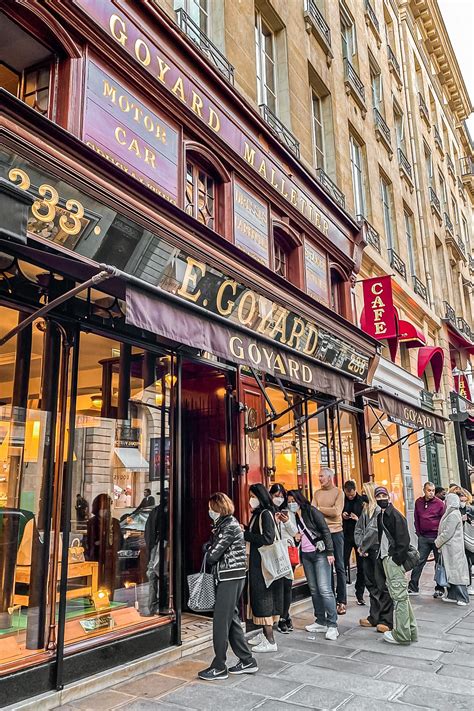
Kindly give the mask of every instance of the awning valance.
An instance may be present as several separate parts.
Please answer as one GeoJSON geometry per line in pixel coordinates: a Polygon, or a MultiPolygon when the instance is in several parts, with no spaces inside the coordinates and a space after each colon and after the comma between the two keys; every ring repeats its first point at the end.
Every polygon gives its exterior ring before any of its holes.
{"type": "Polygon", "coordinates": [[[419,349],[418,356],[418,377],[422,377],[429,363],[431,364],[435,386],[435,391],[438,392],[440,387],[442,374],[444,363],[444,350],[440,347],[424,347],[419,349]]]}
{"type": "Polygon", "coordinates": [[[426,339],[422,331],[415,326],[410,322],[402,319],[398,319],[398,325],[399,341],[405,343],[406,347],[410,348],[415,347],[421,347],[426,346],[426,339]]]}
{"type": "Polygon", "coordinates": [[[382,391],[378,391],[377,395],[379,408],[385,412],[391,421],[406,427],[418,430],[423,429],[441,434],[445,434],[445,418],[435,414],[425,409],[406,402],[387,394],[382,391]]]}

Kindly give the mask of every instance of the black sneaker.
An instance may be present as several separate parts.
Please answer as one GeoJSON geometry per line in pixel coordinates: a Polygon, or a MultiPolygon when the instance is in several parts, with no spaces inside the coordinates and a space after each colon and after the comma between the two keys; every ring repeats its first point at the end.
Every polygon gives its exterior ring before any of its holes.
{"type": "Polygon", "coordinates": [[[288,626],[286,621],[280,619],[277,627],[278,631],[283,634],[289,634],[288,626]]]}
{"type": "Polygon", "coordinates": [[[291,618],[289,616],[286,620],[287,631],[289,632],[293,632],[294,630],[291,618]]]}
{"type": "Polygon", "coordinates": [[[227,668],[220,670],[210,667],[197,673],[198,678],[208,681],[224,680],[228,678],[228,672],[227,668]]]}
{"type": "Polygon", "coordinates": [[[363,597],[359,597],[361,598],[357,598],[357,604],[360,606],[365,606],[365,599],[364,601],[363,597]]]}
{"type": "Polygon", "coordinates": [[[444,592],[439,590],[436,590],[433,595],[433,598],[438,599],[438,598],[442,598],[444,594],[444,592]]]}
{"type": "Polygon", "coordinates": [[[254,658],[253,660],[245,665],[241,660],[234,666],[229,668],[229,674],[252,674],[258,672],[258,667],[257,662],[254,658]]]}
{"type": "Polygon", "coordinates": [[[408,594],[411,595],[420,595],[419,590],[416,590],[408,586],[408,594]]]}

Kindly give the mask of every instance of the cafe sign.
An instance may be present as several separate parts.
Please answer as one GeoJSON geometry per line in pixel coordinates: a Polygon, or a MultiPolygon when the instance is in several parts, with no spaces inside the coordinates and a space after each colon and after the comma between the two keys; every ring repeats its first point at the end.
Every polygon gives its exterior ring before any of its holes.
{"type": "Polygon", "coordinates": [[[470,390],[469,383],[465,374],[461,372],[461,374],[454,375],[454,379],[455,389],[458,394],[466,400],[471,401],[471,394],[470,390]]]}
{"type": "Polygon", "coordinates": [[[361,319],[361,327],[368,334],[378,340],[397,338],[397,328],[396,313],[393,300],[391,276],[385,276],[377,277],[363,280],[363,294],[364,310],[361,319]]]}

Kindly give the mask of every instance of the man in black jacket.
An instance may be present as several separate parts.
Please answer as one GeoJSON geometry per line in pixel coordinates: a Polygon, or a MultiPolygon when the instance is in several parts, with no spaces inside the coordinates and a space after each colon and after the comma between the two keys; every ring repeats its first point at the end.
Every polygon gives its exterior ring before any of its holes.
{"type": "Polygon", "coordinates": [[[364,501],[357,491],[355,481],[349,480],[344,483],[344,508],[342,513],[344,541],[344,563],[346,571],[349,569],[352,550],[354,550],[356,558],[357,572],[355,587],[356,598],[359,605],[366,605],[363,598],[364,588],[364,574],[362,560],[360,556],[354,540],[355,527],[358,520],[362,513],[364,501]]]}
{"type": "Polygon", "coordinates": [[[378,515],[379,555],[382,560],[388,590],[394,604],[393,624],[393,630],[384,633],[384,640],[393,644],[409,644],[417,641],[417,626],[408,593],[408,585],[403,565],[407,559],[410,540],[407,522],[404,516],[391,504],[388,490],[381,485],[375,488],[375,497],[382,512],[378,515]]]}

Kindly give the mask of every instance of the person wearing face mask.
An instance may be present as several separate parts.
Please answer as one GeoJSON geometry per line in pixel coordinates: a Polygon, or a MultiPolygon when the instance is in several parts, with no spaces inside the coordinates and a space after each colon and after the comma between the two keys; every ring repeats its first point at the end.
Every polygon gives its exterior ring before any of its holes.
{"type": "Polygon", "coordinates": [[[462,502],[459,493],[448,493],[446,497],[446,510],[440,521],[438,535],[434,542],[442,557],[442,562],[445,568],[448,585],[446,594],[441,598],[445,602],[457,603],[460,607],[469,604],[468,586],[469,582],[469,571],[467,559],[464,553],[464,542],[462,512],[461,506],[462,502]]]}
{"type": "Polygon", "coordinates": [[[208,681],[216,681],[228,678],[228,674],[252,674],[258,672],[258,665],[252,654],[244,635],[239,616],[239,604],[245,583],[246,571],[246,551],[243,533],[240,525],[234,516],[234,504],[226,494],[219,492],[212,495],[209,500],[209,516],[213,522],[212,537],[207,550],[207,561],[212,564],[216,587],[216,598],[213,616],[213,634],[214,658],[210,666],[197,674],[200,679],[208,681]],[[233,652],[239,659],[238,663],[228,669],[226,665],[227,649],[229,642],[233,652]]]}
{"type": "MultiPolygon", "coordinates": [[[[286,541],[289,548],[295,546],[295,542],[294,537],[298,532],[295,521],[295,515],[288,509],[287,494],[285,488],[280,484],[273,484],[269,491],[271,497],[276,511],[275,518],[280,527],[281,538],[286,541]]],[[[292,594],[293,580],[288,578],[283,578],[283,607],[280,619],[277,628],[280,633],[287,634],[293,631],[293,627],[289,611],[291,603],[292,594]]],[[[292,566],[293,570],[297,566],[292,566]]]]}
{"type": "Polygon", "coordinates": [[[312,599],[316,623],[306,626],[306,631],[326,634],[325,639],[335,641],[338,637],[336,600],[332,587],[332,572],[331,567],[334,563],[334,552],[332,536],[323,514],[314,508],[300,490],[290,490],[288,494],[288,508],[295,514],[296,524],[299,532],[296,536],[300,541],[301,558],[312,599]]]}
{"type": "Polygon", "coordinates": [[[384,640],[392,644],[408,645],[417,641],[417,627],[408,592],[408,585],[403,564],[407,561],[410,542],[410,536],[406,519],[391,503],[389,493],[385,486],[377,486],[375,490],[375,497],[381,512],[378,516],[377,522],[378,526],[379,556],[382,560],[388,591],[394,604],[393,619],[393,630],[384,632],[384,640]]]}
{"type": "Polygon", "coordinates": [[[277,652],[277,645],[274,637],[273,626],[281,618],[283,607],[283,579],[276,580],[267,588],[262,571],[262,563],[259,548],[273,543],[276,535],[275,509],[270,495],[262,483],[257,483],[249,486],[249,504],[252,514],[249,524],[244,533],[244,538],[250,545],[248,582],[250,610],[249,615],[255,625],[262,627],[262,632],[249,642],[255,645],[252,650],[257,653],[264,652],[277,652]]]}

